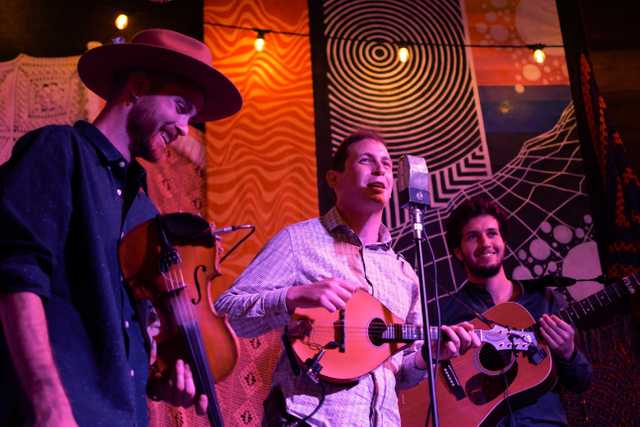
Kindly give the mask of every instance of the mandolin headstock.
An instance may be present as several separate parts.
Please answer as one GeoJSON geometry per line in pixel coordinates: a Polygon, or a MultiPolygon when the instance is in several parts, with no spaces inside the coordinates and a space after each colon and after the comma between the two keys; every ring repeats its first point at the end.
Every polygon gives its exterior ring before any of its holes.
{"type": "Polygon", "coordinates": [[[537,346],[537,340],[534,332],[522,329],[512,329],[497,325],[495,325],[490,329],[486,330],[480,329],[476,330],[481,342],[489,344],[499,351],[504,350],[526,351],[531,346],[537,346]]]}

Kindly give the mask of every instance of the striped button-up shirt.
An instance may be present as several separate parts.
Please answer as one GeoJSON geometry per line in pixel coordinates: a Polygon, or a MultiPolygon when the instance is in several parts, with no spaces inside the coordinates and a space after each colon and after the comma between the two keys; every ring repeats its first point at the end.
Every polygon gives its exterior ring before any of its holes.
{"type": "MultiPolygon", "coordinates": [[[[394,314],[409,323],[420,324],[421,318],[416,276],[411,266],[391,249],[391,237],[386,227],[382,224],[379,233],[379,243],[365,246],[341,218],[335,207],[324,216],[288,226],[276,235],[262,250],[229,290],[216,301],[215,307],[219,314],[228,314],[231,325],[240,336],[251,337],[263,334],[274,329],[283,329],[290,319],[285,300],[287,288],[307,284],[328,278],[339,278],[358,285],[369,292],[394,314]]],[[[327,426],[400,425],[396,388],[412,387],[425,377],[426,371],[415,367],[416,352],[414,345],[390,358],[390,359],[354,384],[343,385],[324,383],[326,397],[322,406],[308,422],[315,426],[327,426]]],[[[283,351],[273,375],[273,385],[281,389],[286,400],[287,412],[302,419],[316,408],[321,395],[321,388],[304,373],[296,376],[293,372],[289,361],[283,351]]]]}

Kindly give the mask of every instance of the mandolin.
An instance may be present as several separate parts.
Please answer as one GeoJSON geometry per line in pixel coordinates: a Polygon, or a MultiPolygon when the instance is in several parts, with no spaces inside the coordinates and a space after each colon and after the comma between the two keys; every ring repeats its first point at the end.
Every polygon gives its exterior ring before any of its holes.
{"type": "MultiPolygon", "coordinates": [[[[295,357],[313,379],[320,379],[330,382],[341,383],[354,381],[378,367],[393,355],[402,350],[415,341],[424,339],[424,328],[404,323],[375,298],[363,290],[357,290],[347,303],[346,308],[332,313],[323,308],[299,308],[295,310],[286,333],[295,357]]],[[[489,328],[480,329],[475,331],[481,341],[497,351],[506,350],[524,351],[537,344],[535,333],[514,328],[507,328],[496,324],[489,328]]],[[[439,337],[441,331],[436,327],[431,327],[429,335],[433,341],[439,337]]]]}

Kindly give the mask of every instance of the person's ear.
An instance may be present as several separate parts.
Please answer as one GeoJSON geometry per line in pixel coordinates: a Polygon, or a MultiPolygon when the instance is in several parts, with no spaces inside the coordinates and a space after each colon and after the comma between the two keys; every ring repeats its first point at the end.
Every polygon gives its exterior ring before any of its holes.
{"type": "Polygon", "coordinates": [[[132,72],[129,76],[127,83],[127,89],[128,101],[135,102],[139,97],[144,95],[148,93],[150,89],[151,85],[150,79],[146,73],[142,72],[132,72]]]}
{"type": "Polygon", "coordinates": [[[335,190],[336,184],[337,186],[337,181],[339,177],[339,172],[334,170],[328,170],[325,176],[326,181],[330,188],[335,190]]]}
{"type": "Polygon", "coordinates": [[[463,258],[461,250],[459,246],[453,250],[454,257],[455,256],[459,261],[463,261],[463,258]]]}

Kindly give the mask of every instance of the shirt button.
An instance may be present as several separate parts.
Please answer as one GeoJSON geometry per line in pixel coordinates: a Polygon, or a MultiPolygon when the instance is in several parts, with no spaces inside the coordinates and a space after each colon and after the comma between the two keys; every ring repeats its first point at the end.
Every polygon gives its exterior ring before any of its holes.
{"type": "Polygon", "coordinates": [[[117,195],[120,196],[122,195],[122,191],[119,187],[116,191],[117,195]]]}
{"type": "Polygon", "coordinates": [[[121,240],[124,236],[126,234],[123,232],[121,232],[120,236],[121,240]]]}
{"type": "Polygon", "coordinates": [[[130,376],[133,377],[135,376],[135,372],[134,369],[131,369],[130,372],[130,376]]]}
{"type": "Polygon", "coordinates": [[[127,329],[129,328],[130,324],[126,319],[124,322],[124,328],[127,329]]]}
{"type": "Polygon", "coordinates": [[[124,168],[126,164],[125,162],[121,160],[118,164],[118,165],[120,168],[124,168]]]}

